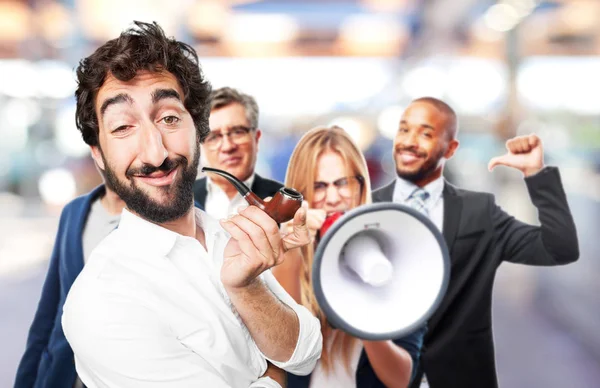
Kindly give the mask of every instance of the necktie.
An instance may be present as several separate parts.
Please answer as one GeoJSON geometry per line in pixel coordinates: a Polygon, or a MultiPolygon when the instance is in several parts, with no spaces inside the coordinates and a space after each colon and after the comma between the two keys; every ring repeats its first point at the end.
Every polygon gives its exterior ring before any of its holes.
{"type": "MultiPolygon", "coordinates": [[[[428,217],[429,216],[427,207],[426,202],[430,196],[428,192],[421,188],[416,188],[413,192],[409,197],[407,201],[407,204],[414,209],[420,212],[424,215],[428,217]]],[[[420,388],[429,388],[429,386],[425,373],[424,373],[421,381],[420,388]]]]}
{"type": "Polygon", "coordinates": [[[407,201],[407,205],[420,212],[426,216],[428,216],[428,210],[426,204],[426,202],[430,195],[427,191],[421,188],[416,188],[413,192],[409,197],[407,201]]]}

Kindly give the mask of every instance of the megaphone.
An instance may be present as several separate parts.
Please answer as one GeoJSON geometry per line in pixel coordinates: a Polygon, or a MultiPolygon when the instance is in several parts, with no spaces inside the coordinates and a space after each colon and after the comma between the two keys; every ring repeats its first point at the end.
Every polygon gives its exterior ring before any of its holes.
{"type": "Polygon", "coordinates": [[[377,203],[358,207],[344,214],[322,235],[316,250],[312,270],[313,289],[318,303],[331,325],[356,337],[367,340],[385,340],[399,338],[412,333],[424,324],[435,311],[446,292],[450,274],[450,262],[448,248],[440,231],[427,217],[410,207],[393,203],[377,203]]]}

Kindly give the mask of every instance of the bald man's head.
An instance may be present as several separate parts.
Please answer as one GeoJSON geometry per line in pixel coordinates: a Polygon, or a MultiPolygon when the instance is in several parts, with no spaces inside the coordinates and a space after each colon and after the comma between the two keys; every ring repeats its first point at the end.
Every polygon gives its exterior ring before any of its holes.
{"type": "Polygon", "coordinates": [[[454,110],[446,103],[436,98],[432,97],[422,97],[412,101],[411,105],[415,103],[424,103],[428,104],[432,106],[439,111],[440,114],[444,115],[446,119],[445,130],[449,140],[455,139],[458,131],[458,119],[456,114],[454,110]]]}
{"type": "Polygon", "coordinates": [[[410,181],[422,187],[441,176],[445,160],[451,158],[458,146],[458,142],[455,138],[457,130],[457,120],[455,112],[443,101],[430,97],[424,97],[413,101],[402,114],[398,131],[394,139],[394,155],[397,173],[400,178],[410,181]]]}

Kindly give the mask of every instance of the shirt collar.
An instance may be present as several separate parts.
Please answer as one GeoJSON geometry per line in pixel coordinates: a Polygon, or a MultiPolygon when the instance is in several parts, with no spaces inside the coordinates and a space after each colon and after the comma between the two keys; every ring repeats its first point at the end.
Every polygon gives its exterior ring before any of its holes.
{"type": "MultiPolygon", "coordinates": [[[[151,222],[135,214],[124,208],[122,213],[120,222],[118,227],[119,233],[125,233],[128,241],[125,248],[130,247],[137,255],[142,254],[153,256],[167,256],[179,240],[191,238],[169,230],[157,224],[151,222]]],[[[213,239],[218,232],[223,231],[219,223],[206,214],[204,211],[194,207],[196,225],[204,230],[206,241],[210,238],[213,239]]]]}
{"type": "MultiPolygon", "coordinates": [[[[419,187],[411,182],[402,178],[397,177],[394,189],[394,193],[393,196],[394,202],[405,202],[415,190],[419,187]]],[[[442,175],[440,177],[424,186],[423,189],[429,193],[429,201],[434,204],[442,195],[443,190],[444,186],[444,179],[442,175]]]]}
{"type": "MultiPolygon", "coordinates": [[[[217,191],[222,191],[222,189],[211,180],[210,176],[207,175],[207,191],[208,193],[212,193],[216,190],[217,191]]],[[[250,176],[249,178],[242,182],[250,189],[252,189],[252,186],[254,182],[256,173],[255,175],[254,171],[250,176]]]]}

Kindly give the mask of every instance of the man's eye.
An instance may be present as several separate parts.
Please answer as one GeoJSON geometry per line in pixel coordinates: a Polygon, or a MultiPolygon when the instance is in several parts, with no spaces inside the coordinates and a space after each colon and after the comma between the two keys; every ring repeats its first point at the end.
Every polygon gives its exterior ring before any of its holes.
{"type": "Polygon", "coordinates": [[[130,127],[127,125],[122,125],[118,127],[111,132],[116,133],[122,132],[128,129],[130,127]]]}
{"type": "Polygon", "coordinates": [[[162,120],[164,123],[170,125],[178,123],[180,120],[178,117],[174,116],[167,116],[162,119],[162,120]]]}
{"type": "Polygon", "coordinates": [[[206,138],[205,141],[211,142],[212,141],[216,141],[221,135],[217,133],[209,133],[206,138]]]}
{"type": "Polygon", "coordinates": [[[326,188],[326,184],[322,183],[315,183],[314,186],[314,190],[322,190],[326,188]]]}

